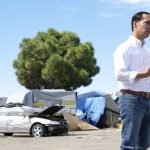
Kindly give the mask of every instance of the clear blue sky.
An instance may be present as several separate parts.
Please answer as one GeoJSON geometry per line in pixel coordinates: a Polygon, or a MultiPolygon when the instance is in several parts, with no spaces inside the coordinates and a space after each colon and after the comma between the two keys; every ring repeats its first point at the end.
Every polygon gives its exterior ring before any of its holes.
{"type": "MultiPolygon", "coordinates": [[[[1,51],[0,60],[0,73],[1,71],[0,80],[0,96],[8,96],[13,94],[20,93],[27,91],[27,90],[17,82],[17,78],[15,74],[15,71],[12,66],[13,60],[17,58],[20,50],[19,45],[22,41],[23,38],[32,38],[36,36],[37,32],[41,31],[46,32],[48,28],[54,28],[60,32],[65,31],[71,31],[76,33],[80,38],[82,43],[89,41],[92,42],[95,50],[95,56],[97,60],[97,64],[101,67],[100,73],[94,77],[91,85],[87,87],[82,87],[76,90],[80,93],[82,93],[93,90],[96,90],[109,93],[115,92],[117,89],[117,84],[114,77],[113,58],[112,60],[113,53],[119,44],[128,38],[131,33],[130,24],[130,20],[133,14],[138,11],[150,11],[150,0],[4,0],[0,2],[0,53],[1,51]]],[[[150,45],[150,39],[147,39],[147,44],[150,45]]]]}

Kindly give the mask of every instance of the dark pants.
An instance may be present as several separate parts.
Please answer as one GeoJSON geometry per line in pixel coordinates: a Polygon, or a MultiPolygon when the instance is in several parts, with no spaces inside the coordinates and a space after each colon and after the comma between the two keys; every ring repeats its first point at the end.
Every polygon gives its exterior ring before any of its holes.
{"type": "Polygon", "coordinates": [[[136,96],[128,94],[121,94],[119,97],[119,106],[120,114],[122,121],[122,141],[121,145],[120,150],[147,150],[147,149],[150,145],[150,99],[140,96],[136,96]]]}

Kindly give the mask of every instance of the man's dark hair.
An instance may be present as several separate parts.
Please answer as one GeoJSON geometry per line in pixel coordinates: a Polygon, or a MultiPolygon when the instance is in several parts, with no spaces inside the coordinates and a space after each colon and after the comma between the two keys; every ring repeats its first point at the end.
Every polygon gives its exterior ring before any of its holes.
{"type": "Polygon", "coordinates": [[[137,13],[133,15],[131,23],[132,32],[133,30],[133,22],[136,21],[137,22],[142,20],[143,14],[145,14],[150,15],[150,13],[145,11],[140,11],[142,12],[137,12],[137,13]]]}

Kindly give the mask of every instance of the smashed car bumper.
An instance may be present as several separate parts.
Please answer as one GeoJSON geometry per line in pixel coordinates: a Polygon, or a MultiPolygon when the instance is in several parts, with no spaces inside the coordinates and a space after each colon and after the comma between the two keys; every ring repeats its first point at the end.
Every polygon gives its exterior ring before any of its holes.
{"type": "Polygon", "coordinates": [[[68,124],[62,124],[64,125],[61,124],[59,125],[54,125],[48,126],[48,131],[50,135],[56,135],[65,134],[63,133],[68,134],[68,124]]]}

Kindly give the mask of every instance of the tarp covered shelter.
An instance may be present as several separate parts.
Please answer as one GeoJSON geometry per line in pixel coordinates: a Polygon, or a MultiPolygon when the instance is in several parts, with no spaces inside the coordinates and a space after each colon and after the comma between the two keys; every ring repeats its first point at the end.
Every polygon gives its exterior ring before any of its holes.
{"type": "Polygon", "coordinates": [[[7,103],[13,102],[16,103],[23,103],[24,105],[32,107],[33,105],[33,103],[43,100],[47,101],[46,102],[46,106],[51,106],[59,104],[61,105],[65,99],[67,101],[73,100],[76,101],[76,91],[68,91],[61,89],[56,89],[54,90],[32,90],[28,92],[21,94],[13,95],[8,97],[7,99],[7,103]]]}
{"type": "Polygon", "coordinates": [[[0,107],[5,105],[6,103],[7,97],[0,97],[0,107]]]}
{"type": "Polygon", "coordinates": [[[84,120],[85,120],[91,124],[98,127],[106,127],[111,126],[118,121],[119,115],[118,106],[113,100],[109,94],[97,91],[93,91],[89,92],[86,93],[82,94],[81,94],[77,96],[77,103],[76,101],[77,111],[76,116],[81,119],[84,120]]]}

